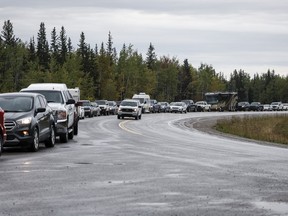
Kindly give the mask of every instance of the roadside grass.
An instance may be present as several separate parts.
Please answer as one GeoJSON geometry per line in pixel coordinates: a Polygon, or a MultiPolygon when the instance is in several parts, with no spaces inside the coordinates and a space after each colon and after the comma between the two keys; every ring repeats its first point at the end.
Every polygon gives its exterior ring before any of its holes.
{"type": "Polygon", "coordinates": [[[284,144],[288,145],[288,115],[284,114],[274,114],[276,115],[254,116],[250,116],[238,117],[234,116],[230,119],[226,119],[218,120],[215,126],[215,129],[221,132],[235,135],[247,138],[252,139],[271,142],[284,144]]]}

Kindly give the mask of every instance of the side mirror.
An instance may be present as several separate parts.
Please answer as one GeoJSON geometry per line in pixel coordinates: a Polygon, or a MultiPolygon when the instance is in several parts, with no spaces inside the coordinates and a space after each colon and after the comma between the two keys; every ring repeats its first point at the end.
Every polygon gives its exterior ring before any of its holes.
{"type": "Polygon", "coordinates": [[[68,105],[69,104],[75,104],[75,100],[73,99],[68,99],[69,100],[65,103],[68,105]]]}
{"type": "Polygon", "coordinates": [[[46,108],[44,108],[40,107],[42,108],[37,108],[36,111],[38,113],[45,112],[46,110],[46,108]]]}

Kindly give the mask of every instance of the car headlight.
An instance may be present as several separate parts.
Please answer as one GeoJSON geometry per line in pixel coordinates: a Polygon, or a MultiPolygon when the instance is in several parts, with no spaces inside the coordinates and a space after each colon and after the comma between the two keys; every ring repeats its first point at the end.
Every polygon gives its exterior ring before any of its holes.
{"type": "Polygon", "coordinates": [[[31,123],[32,119],[32,117],[28,117],[26,118],[20,119],[16,121],[18,123],[16,124],[23,125],[29,125],[31,123]]]}
{"type": "Polygon", "coordinates": [[[57,120],[62,120],[67,119],[67,114],[65,110],[58,110],[57,113],[57,120]]]}

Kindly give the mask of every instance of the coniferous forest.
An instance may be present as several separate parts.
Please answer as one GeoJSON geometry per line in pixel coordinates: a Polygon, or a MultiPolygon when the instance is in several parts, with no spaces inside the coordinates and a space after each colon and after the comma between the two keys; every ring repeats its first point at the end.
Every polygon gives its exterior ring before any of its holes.
{"type": "Polygon", "coordinates": [[[274,101],[288,102],[288,76],[284,77],[276,74],[275,70],[268,70],[263,74],[256,74],[252,77],[242,69],[231,71],[229,80],[225,79],[223,73],[217,73],[211,65],[202,63],[198,68],[193,67],[186,58],[182,63],[174,57],[158,56],[152,43],[147,44],[147,53],[143,54],[134,49],[133,44],[124,44],[119,52],[113,45],[113,38],[110,31],[107,36],[107,41],[92,46],[86,43],[84,31],[79,36],[79,42],[75,47],[72,43],[63,25],[60,30],[53,28],[52,32],[46,32],[45,23],[40,23],[37,39],[31,36],[30,41],[23,41],[14,34],[13,23],[8,20],[4,22],[0,36],[0,92],[11,92],[18,91],[32,83],[53,82],[66,83],[69,88],[79,87],[81,91],[81,98],[93,100],[98,99],[121,100],[125,98],[131,98],[135,93],[144,92],[159,101],[172,101],[184,99],[202,100],[205,92],[224,91],[231,91],[238,92],[239,101],[259,101],[263,103],[270,103],[274,101]]]}

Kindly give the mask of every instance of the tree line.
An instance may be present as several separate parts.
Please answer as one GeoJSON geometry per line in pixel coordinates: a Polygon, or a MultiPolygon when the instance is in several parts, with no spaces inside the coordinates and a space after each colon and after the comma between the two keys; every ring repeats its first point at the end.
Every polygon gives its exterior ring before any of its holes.
{"type": "Polygon", "coordinates": [[[147,52],[144,56],[136,50],[132,44],[123,44],[119,53],[114,46],[112,35],[109,31],[106,43],[102,42],[92,47],[85,40],[85,34],[81,31],[78,47],[73,47],[71,40],[66,34],[66,29],[62,26],[58,33],[55,26],[50,34],[49,40],[46,31],[45,24],[41,21],[36,40],[33,35],[28,43],[15,36],[12,22],[8,19],[4,22],[0,37],[0,92],[14,92],[26,87],[32,83],[56,82],[66,83],[69,88],[79,87],[81,91],[81,98],[93,100],[98,99],[119,100],[132,97],[134,93],[144,92],[159,101],[173,101],[185,99],[203,100],[205,92],[226,91],[238,92],[239,101],[259,101],[263,103],[270,103],[274,101],[288,102],[288,76],[284,77],[276,74],[274,70],[269,70],[263,74],[256,74],[252,77],[243,70],[234,70],[230,75],[229,80],[225,79],[222,73],[217,73],[211,65],[202,63],[198,68],[193,67],[186,58],[181,64],[176,57],[158,56],[152,43],[147,47],[147,52]]]}

